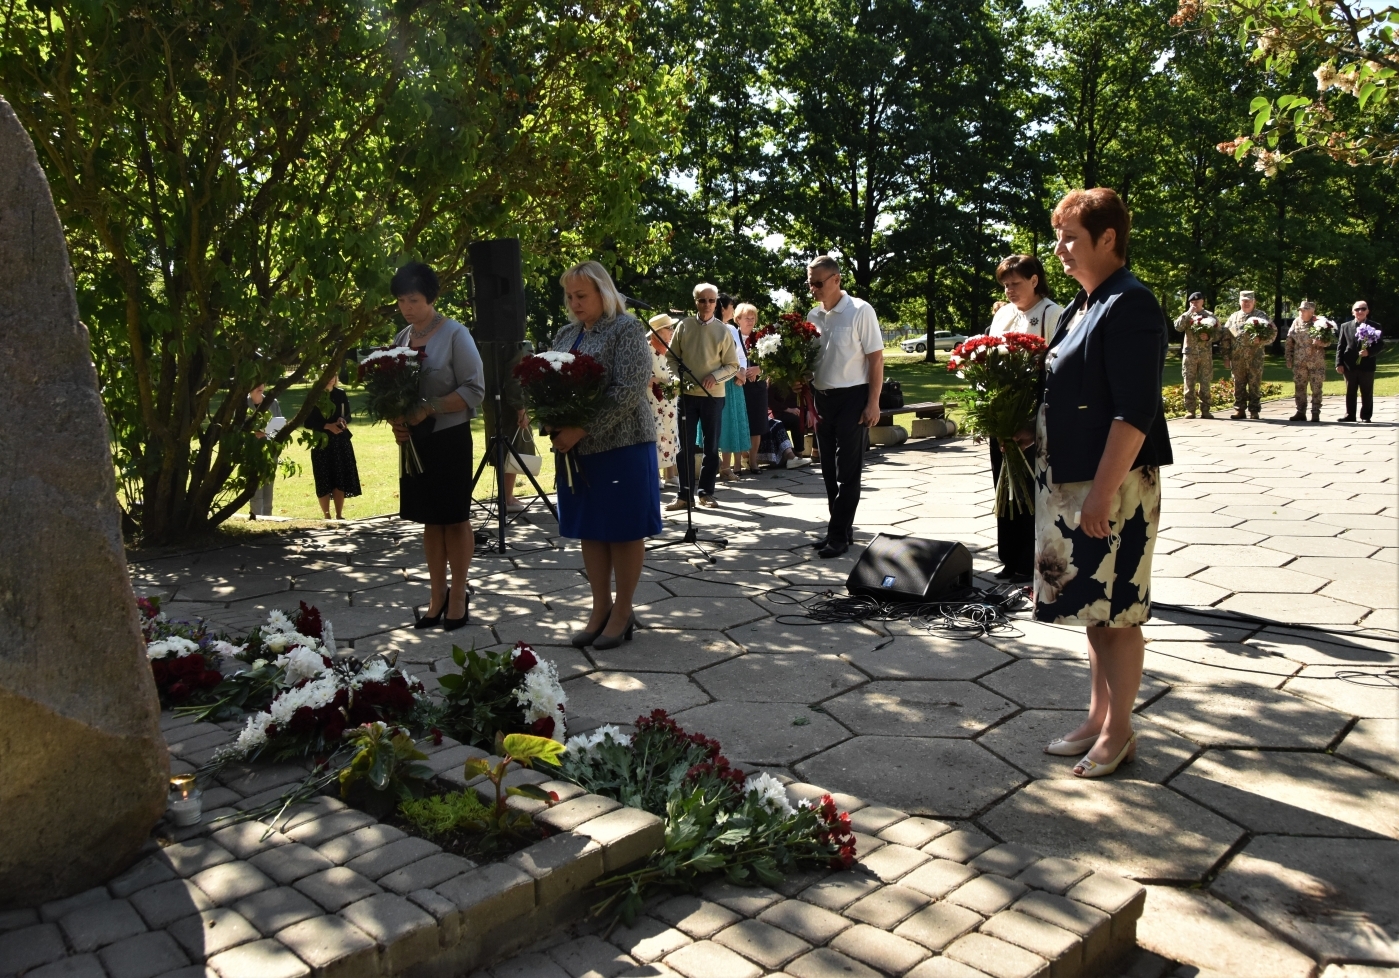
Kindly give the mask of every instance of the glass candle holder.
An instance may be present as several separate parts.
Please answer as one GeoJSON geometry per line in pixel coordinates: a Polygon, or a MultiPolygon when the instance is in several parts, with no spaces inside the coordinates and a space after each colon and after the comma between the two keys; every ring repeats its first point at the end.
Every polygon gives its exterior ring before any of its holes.
{"type": "Polygon", "coordinates": [[[170,780],[170,788],[168,810],[172,820],[176,826],[186,827],[198,824],[202,816],[202,793],[196,786],[195,776],[191,774],[174,775],[170,780]]]}

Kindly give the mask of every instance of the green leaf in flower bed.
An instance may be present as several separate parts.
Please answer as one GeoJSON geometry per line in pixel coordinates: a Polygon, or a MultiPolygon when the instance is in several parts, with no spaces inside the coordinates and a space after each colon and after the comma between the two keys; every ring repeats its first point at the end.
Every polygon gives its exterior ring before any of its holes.
{"type": "Polygon", "coordinates": [[[452,658],[461,671],[440,676],[441,702],[425,708],[417,718],[424,729],[435,728],[465,744],[492,750],[499,734],[532,734],[548,738],[563,729],[562,689],[558,687],[556,670],[552,663],[540,661],[527,645],[521,642],[511,649],[494,652],[452,647],[452,658]],[[531,689],[551,704],[556,697],[560,705],[557,711],[548,704],[532,712],[531,689]]]}

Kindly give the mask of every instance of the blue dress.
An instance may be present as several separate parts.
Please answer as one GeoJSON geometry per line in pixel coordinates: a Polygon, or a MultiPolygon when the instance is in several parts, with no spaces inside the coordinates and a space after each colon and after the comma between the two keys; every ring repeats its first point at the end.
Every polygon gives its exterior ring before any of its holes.
{"type": "Polygon", "coordinates": [[[746,453],[751,448],[747,406],[744,388],[731,379],[726,382],[725,401],[720,436],[719,450],[723,452],[746,453]]]}
{"type": "Polygon", "coordinates": [[[593,454],[573,456],[569,464],[578,463],[570,486],[561,455],[555,454],[560,534],[564,537],[605,542],[627,542],[659,534],[664,528],[660,507],[659,472],[655,442],[644,442],[593,454]]]}

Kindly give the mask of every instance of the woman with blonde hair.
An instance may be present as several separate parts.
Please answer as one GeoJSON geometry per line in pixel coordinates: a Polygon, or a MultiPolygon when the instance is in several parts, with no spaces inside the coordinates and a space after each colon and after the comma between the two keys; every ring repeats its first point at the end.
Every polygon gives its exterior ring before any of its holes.
{"type": "MultiPolygon", "coordinates": [[[[768,382],[761,378],[761,370],[749,357],[747,361],[746,380],[743,388],[750,439],[747,471],[743,474],[756,475],[759,470],[759,449],[763,433],[768,430],[768,382]]],[[[735,320],[741,339],[740,348],[747,354],[751,353],[755,342],[753,336],[758,316],[758,308],[750,303],[740,303],[735,310],[735,320]]]]}
{"type": "Polygon", "coordinates": [[[573,646],[611,649],[630,639],[636,626],[632,603],[642,568],[645,538],[662,530],[655,420],[649,403],[654,361],[644,326],[625,312],[624,301],[604,266],[591,260],[571,267],[560,277],[571,322],[554,337],[553,350],[591,356],[604,367],[609,404],[587,428],[565,427],[551,432],[553,448],[562,453],[575,450],[580,472],[573,482],[557,481],[560,533],[579,540],[592,593],[592,608],[586,627],[571,637],[573,646]]]}
{"type": "Polygon", "coordinates": [[[677,417],[678,386],[674,387],[674,393],[667,393],[665,388],[673,386],[676,380],[669,367],[666,354],[674,334],[675,320],[668,314],[662,313],[649,320],[649,339],[653,352],[652,395],[650,400],[657,429],[657,449],[658,463],[663,480],[669,485],[676,480],[675,470],[679,444],[677,417]]]}

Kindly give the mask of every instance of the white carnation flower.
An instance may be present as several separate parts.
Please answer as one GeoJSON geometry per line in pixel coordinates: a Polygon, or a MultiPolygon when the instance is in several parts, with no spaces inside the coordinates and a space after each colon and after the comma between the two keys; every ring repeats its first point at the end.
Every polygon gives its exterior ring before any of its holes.
{"type": "Polygon", "coordinates": [[[211,643],[210,648],[222,656],[233,657],[246,650],[246,645],[236,646],[231,643],[219,640],[211,643]]]}
{"type": "Polygon", "coordinates": [[[769,334],[762,337],[757,341],[756,348],[759,358],[769,357],[778,351],[781,345],[782,341],[780,336],[776,334],[769,334]]]}
{"type": "Polygon", "coordinates": [[[776,778],[767,773],[760,773],[749,777],[745,783],[745,794],[757,792],[759,799],[759,803],[773,813],[783,815],[792,815],[794,811],[787,798],[785,788],[776,778]]]}
{"type": "Polygon", "coordinates": [[[379,682],[385,680],[393,670],[388,661],[380,656],[370,660],[361,671],[352,679],[352,685],[356,688],[368,682],[379,682]]]}
{"type": "Polygon", "coordinates": [[[178,636],[170,636],[147,645],[146,653],[150,660],[158,659],[173,654],[180,656],[199,651],[198,644],[186,638],[178,636]]]}
{"type": "Polygon", "coordinates": [[[566,705],[566,695],[559,682],[555,665],[549,661],[540,659],[536,666],[527,673],[522,684],[515,692],[515,702],[524,709],[526,722],[530,722],[547,717],[554,719],[555,723],[553,738],[562,742],[562,733],[565,725],[563,709],[566,705]]]}
{"type": "Polygon", "coordinates": [[[557,351],[547,351],[536,355],[547,362],[556,371],[561,372],[564,365],[573,362],[575,358],[572,353],[557,351]]]}
{"type": "Polygon", "coordinates": [[[608,724],[597,728],[586,734],[578,735],[568,739],[565,746],[567,751],[587,754],[609,739],[618,744],[630,743],[631,738],[621,732],[617,726],[608,724]]]}
{"type": "Polygon", "coordinates": [[[269,614],[267,624],[263,630],[277,633],[294,633],[296,629],[294,625],[286,614],[279,610],[274,609],[269,614]]]}
{"type": "Polygon", "coordinates": [[[291,686],[305,679],[313,679],[326,672],[327,668],[320,653],[305,645],[298,645],[288,653],[277,658],[276,664],[286,670],[286,682],[291,686]]]}
{"type": "Polygon", "coordinates": [[[364,364],[377,359],[392,358],[404,356],[417,360],[418,352],[410,347],[400,346],[372,352],[364,357],[359,363],[364,364]]]}

